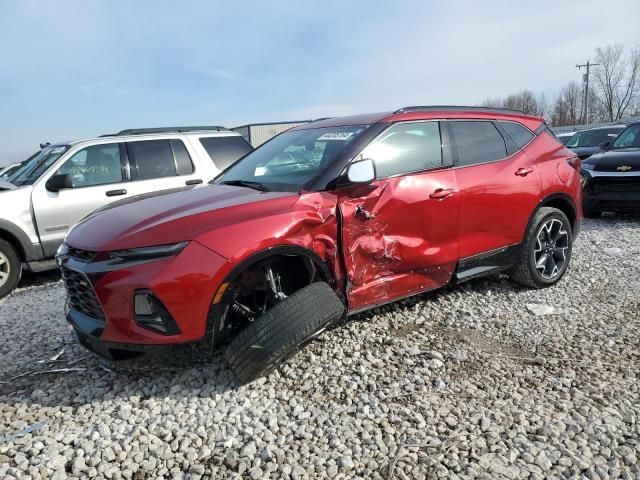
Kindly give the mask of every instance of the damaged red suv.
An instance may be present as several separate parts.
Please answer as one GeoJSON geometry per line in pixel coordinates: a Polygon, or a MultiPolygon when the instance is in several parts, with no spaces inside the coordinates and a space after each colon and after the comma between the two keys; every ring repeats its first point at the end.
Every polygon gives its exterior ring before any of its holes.
{"type": "Polygon", "coordinates": [[[555,138],[542,119],[507,110],[466,107],[407,107],[394,112],[329,119],[294,128],[278,136],[238,161],[207,185],[130,199],[92,214],[73,228],[57,256],[68,297],[66,315],[83,345],[106,358],[116,359],[171,345],[196,342],[225,347],[227,360],[242,383],[265,373],[341,317],[439,287],[502,271],[521,284],[536,289],[557,283],[568,268],[574,239],[581,223],[580,161],[555,138]]]}

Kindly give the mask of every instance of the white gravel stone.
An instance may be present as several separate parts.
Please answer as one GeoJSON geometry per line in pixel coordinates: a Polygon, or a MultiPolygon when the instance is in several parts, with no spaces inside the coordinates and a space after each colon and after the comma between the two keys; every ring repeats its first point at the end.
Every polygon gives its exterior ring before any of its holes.
{"type": "Polygon", "coordinates": [[[551,289],[527,290],[513,285],[503,276],[482,279],[378,308],[329,331],[267,378],[239,388],[219,355],[187,357],[167,356],[111,365],[109,372],[77,345],[64,318],[64,291],[55,274],[29,275],[18,290],[0,303],[0,381],[37,369],[44,370],[46,363],[36,363],[63,350],[56,367],[74,366],[84,370],[53,374],[27,375],[0,386],[0,436],[42,421],[48,426],[0,445],[0,478],[108,478],[115,479],[168,478],[196,480],[202,478],[387,478],[390,463],[396,479],[591,478],[639,478],[640,412],[638,341],[640,334],[640,218],[608,217],[586,221],[573,253],[572,264],[565,278],[551,289]]]}

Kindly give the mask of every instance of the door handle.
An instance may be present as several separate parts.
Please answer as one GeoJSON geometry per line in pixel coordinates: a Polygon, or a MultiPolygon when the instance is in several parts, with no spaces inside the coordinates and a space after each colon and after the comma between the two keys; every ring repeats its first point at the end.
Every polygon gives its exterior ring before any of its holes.
{"type": "Polygon", "coordinates": [[[453,189],[448,189],[438,188],[431,194],[428,196],[432,199],[436,199],[440,200],[448,197],[453,195],[454,194],[452,190],[453,189]]]}
{"type": "Polygon", "coordinates": [[[533,169],[531,168],[527,168],[521,167],[523,168],[519,168],[515,173],[515,175],[524,177],[533,172],[533,169]]]}
{"type": "Polygon", "coordinates": [[[127,193],[127,190],[123,189],[118,189],[116,190],[111,190],[106,192],[106,196],[110,197],[124,195],[127,193]]]}
{"type": "Polygon", "coordinates": [[[204,183],[202,179],[193,179],[191,180],[187,180],[185,183],[187,186],[200,184],[204,183]]]}

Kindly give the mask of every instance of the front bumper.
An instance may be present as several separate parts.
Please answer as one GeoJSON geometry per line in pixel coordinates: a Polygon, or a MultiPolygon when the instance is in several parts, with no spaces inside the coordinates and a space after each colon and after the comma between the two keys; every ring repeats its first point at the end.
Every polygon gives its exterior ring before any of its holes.
{"type": "Polygon", "coordinates": [[[65,283],[68,295],[66,318],[77,333],[81,344],[102,357],[109,359],[128,357],[121,352],[141,353],[167,346],[197,342],[206,337],[208,330],[207,317],[215,291],[224,278],[231,266],[226,259],[196,242],[191,242],[176,256],[150,260],[128,261],[114,260],[105,254],[78,257],[71,248],[72,253],[60,255],[57,260],[63,272],[63,280],[66,272],[72,272],[81,286],[80,291],[71,292],[72,286],[65,283]],[[178,326],[179,332],[171,335],[162,334],[136,323],[134,316],[134,293],[140,290],[149,290],[162,303],[178,326]],[[89,299],[82,304],[78,299],[89,299]]]}
{"type": "Polygon", "coordinates": [[[592,210],[611,211],[631,211],[640,210],[640,175],[614,172],[603,172],[584,170],[582,173],[585,179],[585,183],[583,191],[583,208],[587,208],[592,210]]]}

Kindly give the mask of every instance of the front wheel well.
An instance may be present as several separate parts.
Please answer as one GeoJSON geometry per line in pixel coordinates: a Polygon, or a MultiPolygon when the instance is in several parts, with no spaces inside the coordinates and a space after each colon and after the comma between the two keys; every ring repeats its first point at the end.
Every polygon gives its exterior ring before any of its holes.
{"type": "Polygon", "coordinates": [[[207,320],[207,329],[212,335],[212,342],[216,345],[223,345],[227,343],[244,328],[282,299],[315,282],[324,282],[333,287],[334,283],[333,278],[326,264],[314,253],[298,247],[276,247],[259,253],[238,265],[229,273],[219,289],[223,289],[223,293],[219,298],[216,291],[207,320]]]}
{"type": "Polygon", "coordinates": [[[14,247],[19,257],[21,262],[26,262],[26,255],[24,250],[18,238],[9,232],[5,230],[0,229],[0,239],[4,240],[14,247]]]}

